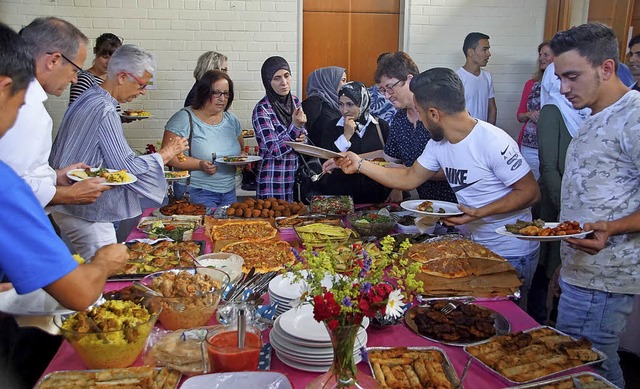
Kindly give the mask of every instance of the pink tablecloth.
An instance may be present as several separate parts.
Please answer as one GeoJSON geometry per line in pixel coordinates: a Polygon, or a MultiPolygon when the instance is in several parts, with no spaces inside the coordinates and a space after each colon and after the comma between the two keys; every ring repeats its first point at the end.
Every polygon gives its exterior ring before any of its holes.
{"type": "MultiPolygon", "coordinates": [[[[460,376],[469,357],[461,347],[447,346],[427,340],[417,335],[403,325],[398,325],[382,329],[368,329],[368,346],[438,346],[444,350],[460,376]]],[[[539,325],[515,304],[510,301],[498,301],[496,302],[480,302],[479,304],[494,310],[504,315],[510,322],[512,331],[520,331],[539,325]]],[[[464,383],[466,388],[481,388],[486,389],[507,387],[511,385],[476,362],[472,364],[464,383]]],[[[49,365],[44,374],[60,370],[79,370],[87,369],[76,353],[67,342],[63,342],[58,352],[49,365]]],[[[271,370],[281,372],[287,375],[296,388],[303,388],[319,374],[307,372],[284,365],[273,353],[272,357],[271,370]]],[[[200,229],[194,233],[193,240],[206,240],[205,252],[211,252],[211,241],[204,236],[204,232],[200,229]]],[[[126,282],[109,282],[104,290],[108,291],[119,289],[130,284],[126,282]]],[[[141,231],[134,229],[129,236],[127,240],[146,237],[141,231]]],[[[370,374],[369,368],[366,363],[359,363],[358,368],[370,374]]],[[[141,365],[143,359],[139,357],[134,365],[141,365]]],[[[264,331],[264,341],[268,341],[268,331],[264,331]]],[[[151,214],[151,209],[144,211],[143,216],[151,214]]],[[[284,241],[290,238],[283,236],[284,241]]]]}

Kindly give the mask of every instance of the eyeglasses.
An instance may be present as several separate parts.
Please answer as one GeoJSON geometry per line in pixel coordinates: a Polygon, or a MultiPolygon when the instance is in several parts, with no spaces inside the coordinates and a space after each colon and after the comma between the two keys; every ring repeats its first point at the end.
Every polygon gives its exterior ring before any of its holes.
{"type": "Polygon", "coordinates": [[[229,99],[230,93],[228,92],[213,91],[212,94],[212,96],[216,98],[221,98],[223,95],[225,99],[229,99]]]}
{"type": "MultiPolygon", "coordinates": [[[[72,65],[76,70],[76,73],[79,74],[84,70],[63,54],[60,52],[58,52],[62,58],[72,65]]],[[[48,52],[45,54],[50,55],[52,55],[56,53],[57,52],[48,52]]]]}
{"type": "Polygon", "coordinates": [[[123,72],[135,80],[139,85],[139,91],[142,91],[146,89],[148,84],[141,79],[128,72],[123,72]]]}
{"type": "Polygon", "coordinates": [[[385,93],[393,96],[394,92],[393,88],[401,82],[405,82],[403,80],[399,80],[392,85],[388,85],[385,87],[379,87],[378,90],[380,94],[384,95],[385,93]]]}

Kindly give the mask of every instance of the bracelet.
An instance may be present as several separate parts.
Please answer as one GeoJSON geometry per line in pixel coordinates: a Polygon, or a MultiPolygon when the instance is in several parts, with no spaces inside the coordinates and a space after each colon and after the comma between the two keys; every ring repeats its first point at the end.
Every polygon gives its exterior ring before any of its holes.
{"type": "Polygon", "coordinates": [[[363,161],[364,163],[364,158],[361,158],[358,163],[357,166],[356,173],[360,173],[361,168],[363,161]]]}

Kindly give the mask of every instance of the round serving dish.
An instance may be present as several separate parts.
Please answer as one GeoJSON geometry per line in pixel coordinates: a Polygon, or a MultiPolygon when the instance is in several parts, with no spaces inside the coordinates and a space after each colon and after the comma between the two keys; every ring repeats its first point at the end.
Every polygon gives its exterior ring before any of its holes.
{"type": "Polygon", "coordinates": [[[396,224],[399,218],[395,215],[378,213],[376,212],[360,212],[358,213],[350,214],[347,218],[352,228],[361,236],[372,236],[379,238],[389,234],[396,224]]]}

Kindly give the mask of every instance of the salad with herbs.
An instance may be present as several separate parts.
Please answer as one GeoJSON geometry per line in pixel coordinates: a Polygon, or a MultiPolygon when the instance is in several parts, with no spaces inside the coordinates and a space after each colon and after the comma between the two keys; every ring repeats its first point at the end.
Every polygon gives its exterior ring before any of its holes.
{"type": "Polygon", "coordinates": [[[182,241],[184,237],[184,233],[193,229],[188,227],[172,225],[173,224],[166,224],[160,221],[154,223],[146,229],[146,233],[150,239],[155,239],[167,237],[175,241],[182,241]]]}

